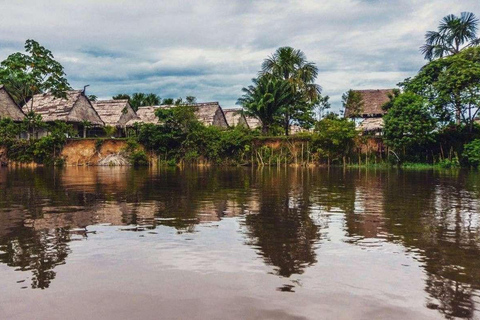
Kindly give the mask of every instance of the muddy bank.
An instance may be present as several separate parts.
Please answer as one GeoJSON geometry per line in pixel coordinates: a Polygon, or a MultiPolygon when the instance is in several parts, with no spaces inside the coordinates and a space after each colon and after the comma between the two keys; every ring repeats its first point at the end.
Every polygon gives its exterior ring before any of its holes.
{"type": "Polygon", "coordinates": [[[69,166],[113,166],[111,165],[119,166],[130,165],[129,154],[127,150],[127,141],[123,140],[107,139],[82,139],[80,140],[72,140],[68,141],[62,150],[60,157],[64,159],[64,165],[69,166]]]}

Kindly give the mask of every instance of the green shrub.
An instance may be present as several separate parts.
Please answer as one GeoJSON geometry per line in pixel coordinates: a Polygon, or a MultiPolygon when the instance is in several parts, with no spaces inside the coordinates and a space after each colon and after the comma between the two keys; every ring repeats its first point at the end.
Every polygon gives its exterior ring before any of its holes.
{"type": "Polygon", "coordinates": [[[149,163],[147,155],[144,150],[136,150],[132,152],[131,153],[129,157],[131,164],[135,166],[147,166],[149,163]]]}
{"type": "Polygon", "coordinates": [[[480,139],[476,139],[471,142],[465,145],[464,147],[463,156],[466,160],[469,165],[471,166],[478,167],[480,164],[480,139]]]}
{"type": "Polygon", "coordinates": [[[444,159],[438,162],[437,165],[438,166],[442,168],[448,169],[453,168],[458,168],[461,166],[457,157],[453,157],[452,159],[444,159]]]}

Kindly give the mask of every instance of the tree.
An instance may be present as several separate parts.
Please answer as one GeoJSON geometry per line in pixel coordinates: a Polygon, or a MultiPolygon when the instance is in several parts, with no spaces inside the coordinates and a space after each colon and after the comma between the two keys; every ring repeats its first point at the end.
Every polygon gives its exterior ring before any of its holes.
{"type": "Polygon", "coordinates": [[[445,56],[458,54],[463,48],[475,46],[479,44],[480,42],[476,35],[477,27],[479,21],[473,13],[469,12],[462,12],[460,17],[451,14],[445,17],[441,20],[437,31],[428,31],[425,36],[426,43],[421,47],[421,51],[427,60],[432,60],[437,58],[441,58],[445,56]]]}
{"type": "Polygon", "coordinates": [[[175,101],[174,100],[173,98],[166,98],[162,100],[162,105],[173,105],[175,101]]]}
{"type": "Polygon", "coordinates": [[[464,148],[463,156],[464,156],[468,164],[472,166],[477,167],[480,165],[480,139],[476,139],[465,145],[464,148]]]}
{"type": "Polygon", "coordinates": [[[253,84],[246,88],[243,88],[244,95],[238,99],[237,104],[242,105],[246,115],[254,117],[260,120],[262,124],[262,132],[265,134],[271,131],[272,127],[281,123],[282,112],[294,102],[292,94],[291,84],[287,81],[278,78],[268,74],[252,79],[253,84]]]}
{"type": "Polygon", "coordinates": [[[153,93],[148,93],[150,94],[147,94],[142,102],[141,106],[153,106],[160,105],[161,99],[159,96],[153,93]]]}
{"type": "Polygon", "coordinates": [[[53,93],[57,97],[66,97],[66,91],[71,89],[66,78],[63,67],[60,63],[55,60],[51,51],[42,46],[37,42],[33,40],[27,40],[25,44],[26,54],[18,52],[10,55],[5,60],[0,63],[0,81],[14,98],[19,105],[25,105],[28,100],[35,94],[49,92],[53,93]]]}
{"type": "Polygon", "coordinates": [[[331,105],[329,101],[330,97],[328,96],[322,96],[317,100],[315,104],[315,108],[317,112],[317,120],[321,120],[324,116],[328,109],[330,109],[331,105]]]}
{"type": "Polygon", "coordinates": [[[289,132],[289,127],[292,121],[296,121],[305,126],[308,126],[313,123],[313,108],[320,97],[321,87],[315,83],[318,73],[318,69],[313,62],[308,62],[305,55],[302,51],[289,47],[280,47],[273,55],[264,60],[260,74],[263,75],[269,74],[290,83],[292,96],[293,99],[290,105],[286,106],[283,111],[283,124],[286,136],[289,132]]]}
{"type": "Polygon", "coordinates": [[[98,97],[96,95],[92,94],[93,95],[89,95],[87,96],[90,101],[94,102],[98,100],[98,97]]]}
{"type": "Polygon", "coordinates": [[[314,148],[321,154],[327,157],[329,166],[331,161],[342,157],[344,162],[345,160],[344,156],[349,153],[354,145],[354,139],[357,135],[355,128],[355,123],[345,118],[341,118],[337,115],[333,113],[329,113],[326,117],[316,123],[315,130],[315,134],[313,142],[314,148]]]}
{"type": "Polygon", "coordinates": [[[357,91],[351,90],[349,90],[342,95],[342,104],[344,108],[345,116],[347,116],[346,112],[347,110],[349,111],[348,116],[353,118],[358,117],[360,116],[363,111],[364,102],[361,93],[357,91]]]}
{"type": "Polygon", "coordinates": [[[118,94],[114,96],[111,98],[114,100],[130,100],[131,98],[129,94],[118,94]]]}
{"type": "Polygon", "coordinates": [[[29,139],[33,136],[34,136],[36,131],[39,129],[46,127],[46,125],[43,121],[41,115],[37,114],[33,111],[29,111],[25,113],[25,117],[23,121],[23,125],[27,132],[28,138],[29,139]]]}
{"type": "Polygon", "coordinates": [[[196,97],[192,96],[186,96],[186,100],[185,98],[186,104],[191,105],[195,104],[196,102],[197,104],[197,100],[196,97]]]}
{"type": "Polygon", "coordinates": [[[429,102],[440,121],[447,123],[455,118],[458,126],[463,122],[472,131],[474,120],[478,113],[480,108],[480,47],[466,49],[458,54],[433,61],[424,66],[414,78],[408,79],[401,84],[405,91],[409,91],[424,97],[429,102]]]}
{"type": "Polygon", "coordinates": [[[133,110],[137,111],[139,107],[146,106],[151,106],[160,105],[161,102],[161,98],[157,95],[153,93],[145,94],[147,93],[133,93],[131,96],[127,94],[119,94],[115,96],[112,97],[112,99],[117,100],[121,100],[128,99],[133,110]]]}
{"type": "Polygon", "coordinates": [[[407,154],[407,150],[411,152],[416,149],[424,147],[428,143],[434,141],[433,136],[436,125],[436,120],[432,115],[431,111],[427,102],[423,97],[410,92],[406,92],[394,98],[392,104],[384,118],[384,139],[386,144],[405,156],[407,154]]]}

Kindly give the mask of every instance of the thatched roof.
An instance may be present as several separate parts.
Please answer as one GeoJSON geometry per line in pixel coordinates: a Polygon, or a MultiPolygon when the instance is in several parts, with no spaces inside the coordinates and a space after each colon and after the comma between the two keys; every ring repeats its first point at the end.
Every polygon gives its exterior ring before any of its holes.
{"type": "Polygon", "coordinates": [[[208,102],[204,103],[197,103],[193,105],[196,109],[195,114],[198,120],[207,126],[214,125],[224,126],[227,127],[228,123],[226,119],[223,111],[218,102],[208,102]],[[219,120],[225,125],[219,125],[217,122],[219,120]]]}
{"type": "Polygon", "coordinates": [[[104,123],[109,126],[116,127],[124,127],[128,121],[133,120],[138,118],[135,112],[131,107],[128,100],[124,99],[125,100],[103,100],[92,102],[93,107],[97,112],[104,123]]]}
{"type": "Polygon", "coordinates": [[[239,125],[244,125],[242,126],[248,127],[248,124],[246,119],[241,109],[223,109],[224,114],[227,121],[227,124],[232,127],[239,125]]]}
{"type": "Polygon", "coordinates": [[[261,127],[262,125],[260,120],[254,117],[249,116],[245,116],[247,123],[249,128],[253,130],[254,129],[261,127]]]}
{"type": "Polygon", "coordinates": [[[363,105],[360,111],[355,116],[355,112],[347,107],[345,111],[345,117],[356,117],[358,116],[362,118],[377,117],[383,116],[386,112],[381,107],[390,100],[389,96],[393,94],[393,89],[376,89],[374,90],[352,90],[355,92],[360,94],[362,98],[363,105]]]}
{"type": "Polygon", "coordinates": [[[382,131],[384,127],[384,123],[383,118],[367,118],[358,126],[358,130],[362,131],[363,132],[375,132],[382,131]]]}
{"type": "Polygon", "coordinates": [[[43,121],[47,122],[60,121],[75,123],[80,123],[84,121],[88,121],[93,125],[103,126],[104,124],[100,117],[88,99],[81,90],[66,91],[66,98],[56,98],[52,93],[38,94],[33,96],[23,107],[23,111],[26,112],[32,110],[36,113],[42,116],[43,121]]]}
{"type": "Polygon", "coordinates": [[[0,118],[9,118],[14,121],[21,121],[24,119],[25,115],[21,108],[17,105],[12,96],[11,96],[3,85],[0,85],[0,118]]]}
{"type": "Polygon", "coordinates": [[[127,126],[132,126],[136,123],[151,124],[159,124],[159,120],[157,116],[155,115],[155,111],[159,108],[164,107],[162,106],[142,106],[144,107],[139,107],[136,112],[137,118],[131,120],[126,123],[127,126]]]}
{"type": "MultiPolygon", "coordinates": [[[[207,126],[214,125],[218,125],[224,127],[228,126],[226,118],[224,113],[218,102],[211,102],[207,103],[197,103],[192,105],[195,109],[195,115],[200,122],[207,126]],[[223,125],[219,124],[220,121],[223,125]]],[[[161,105],[159,106],[149,106],[139,107],[136,113],[139,119],[130,120],[127,124],[127,126],[132,126],[136,123],[157,124],[159,123],[159,118],[155,115],[155,111],[160,108],[173,108],[177,105],[161,105]]]]}

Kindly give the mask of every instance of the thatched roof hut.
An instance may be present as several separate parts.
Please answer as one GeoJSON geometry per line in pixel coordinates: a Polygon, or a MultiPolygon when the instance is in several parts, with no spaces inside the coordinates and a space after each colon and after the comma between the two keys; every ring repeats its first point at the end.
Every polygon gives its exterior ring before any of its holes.
{"type": "Polygon", "coordinates": [[[218,102],[207,102],[205,103],[197,103],[193,105],[196,109],[195,114],[198,120],[206,126],[215,126],[223,128],[228,128],[228,123],[226,119],[225,115],[221,107],[218,102]]]}
{"type": "Polygon", "coordinates": [[[110,126],[120,128],[125,128],[128,121],[135,119],[138,119],[137,115],[130,105],[128,100],[127,99],[123,100],[103,100],[92,102],[94,108],[106,126],[110,126]]]}
{"type": "Polygon", "coordinates": [[[21,108],[17,105],[12,96],[11,96],[3,85],[0,85],[0,118],[9,118],[14,121],[21,121],[24,119],[25,115],[21,108]]]}
{"type": "Polygon", "coordinates": [[[390,101],[390,96],[393,95],[393,89],[378,89],[374,90],[352,90],[356,93],[360,94],[362,103],[361,110],[352,110],[347,107],[345,111],[345,117],[353,118],[357,117],[364,118],[381,117],[387,112],[382,109],[382,107],[384,104],[390,101]]]}
{"type": "Polygon", "coordinates": [[[157,116],[155,115],[155,111],[159,108],[163,107],[161,106],[142,106],[144,107],[139,107],[136,112],[137,117],[128,121],[125,126],[132,126],[136,123],[151,124],[159,124],[159,120],[157,116]]]}
{"type": "MultiPolygon", "coordinates": [[[[218,102],[210,102],[208,103],[198,103],[191,106],[195,108],[195,115],[200,122],[207,126],[217,126],[223,128],[227,128],[228,124],[223,111],[218,102]]],[[[149,106],[139,107],[136,113],[139,119],[133,119],[128,122],[126,126],[132,126],[136,123],[154,124],[158,124],[160,119],[155,115],[155,111],[160,108],[173,108],[177,105],[162,105],[160,106],[149,106]]]]}
{"type": "Polygon", "coordinates": [[[89,100],[81,90],[66,91],[66,98],[56,98],[52,93],[38,94],[33,96],[23,107],[23,111],[26,112],[32,110],[36,113],[42,116],[43,121],[48,122],[61,121],[80,124],[84,121],[88,121],[94,126],[103,126],[104,123],[94,108],[89,100]]]}
{"type": "Polygon", "coordinates": [[[238,126],[238,125],[246,127],[249,127],[247,120],[241,109],[223,109],[224,113],[227,123],[230,127],[238,126]]]}

